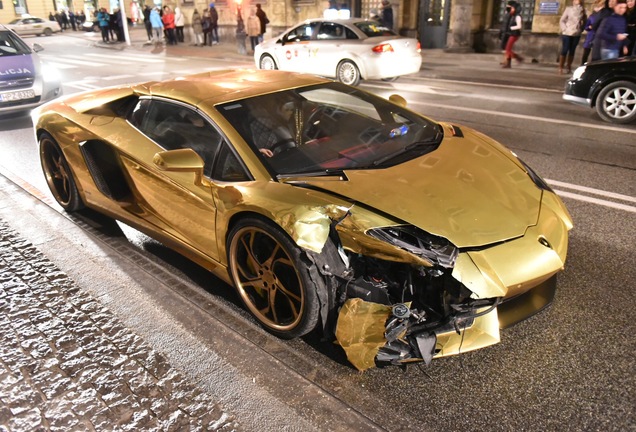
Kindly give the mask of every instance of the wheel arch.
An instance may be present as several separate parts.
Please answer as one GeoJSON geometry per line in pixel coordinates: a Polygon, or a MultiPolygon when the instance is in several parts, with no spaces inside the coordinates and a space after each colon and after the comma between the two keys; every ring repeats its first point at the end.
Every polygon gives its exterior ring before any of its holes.
{"type": "Polygon", "coordinates": [[[632,83],[636,86],[636,78],[632,75],[628,75],[626,71],[619,71],[618,73],[612,72],[611,74],[609,73],[597,79],[593,84],[590,92],[591,96],[591,106],[592,108],[596,107],[597,100],[599,95],[604,88],[609,85],[615,82],[622,81],[627,81],[632,83]]]}
{"type": "Polygon", "coordinates": [[[267,56],[271,58],[274,61],[276,68],[280,70],[280,62],[275,53],[269,52],[263,52],[258,58],[258,64],[257,66],[259,70],[260,68],[260,64],[263,58],[267,56]]]}

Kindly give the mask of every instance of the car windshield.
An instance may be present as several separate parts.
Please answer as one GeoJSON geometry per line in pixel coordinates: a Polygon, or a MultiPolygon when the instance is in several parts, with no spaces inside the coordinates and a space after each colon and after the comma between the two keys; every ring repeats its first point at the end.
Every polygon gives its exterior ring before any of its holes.
{"type": "Polygon", "coordinates": [[[14,56],[17,55],[31,54],[31,49],[17,36],[10,31],[0,31],[0,57],[14,56]]]}
{"type": "Polygon", "coordinates": [[[10,20],[9,24],[17,24],[21,22],[21,19],[15,19],[11,21],[10,20]]]}
{"type": "Polygon", "coordinates": [[[387,36],[395,36],[396,33],[384,26],[375,21],[361,21],[353,24],[368,37],[387,36]]]}
{"type": "Polygon", "coordinates": [[[441,127],[429,120],[377,96],[337,83],[328,83],[268,94],[224,104],[217,107],[220,111],[259,156],[273,175],[325,175],[348,169],[364,169],[381,168],[398,164],[435,150],[440,144],[442,137],[441,127]]]}

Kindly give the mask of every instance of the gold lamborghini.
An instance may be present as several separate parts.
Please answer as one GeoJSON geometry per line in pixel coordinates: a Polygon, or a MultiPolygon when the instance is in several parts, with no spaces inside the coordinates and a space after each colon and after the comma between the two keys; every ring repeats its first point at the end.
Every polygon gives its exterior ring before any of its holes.
{"type": "Polygon", "coordinates": [[[563,270],[572,220],[560,199],[536,173],[503,145],[469,128],[449,123],[437,123],[408,109],[405,100],[396,94],[387,100],[352,87],[313,76],[275,71],[238,70],[206,73],[169,80],[97,90],[67,97],[35,110],[34,122],[43,171],[54,198],[68,212],[87,207],[122,221],[173,248],[235,286],[246,307],[265,329],[283,338],[299,337],[317,328],[342,346],[349,360],[358,369],[432,359],[480,348],[499,342],[499,330],[522,320],[552,303],[558,271],[563,270]]]}

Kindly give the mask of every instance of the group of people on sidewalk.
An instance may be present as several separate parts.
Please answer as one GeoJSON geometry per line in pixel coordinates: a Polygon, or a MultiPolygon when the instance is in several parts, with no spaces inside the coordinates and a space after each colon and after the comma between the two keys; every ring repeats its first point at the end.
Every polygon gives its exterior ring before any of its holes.
{"type": "Polygon", "coordinates": [[[62,31],[67,29],[71,29],[74,31],[81,30],[81,26],[86,20],[86,16],[83,10],[80,10],[77,14],[70,10],[60,10],[62,11],[50,12],[48,17],[50,21],[54,21],[58,23],[62,31]]]}
{"type": "Polygon", "coordinates": [[[560,26],[562,37],[562,48],[559,59],[559,73],[562,74],[567,66],[567,73],[571,73],[571,67],[575,52],[583,32],[586,32],[583,48],[583,52],[581,64],[585,64],[590,59],[591,61],[617,58],[623,56],[636,55],[635,47],[636,41],[636,0],[596,0],[593,6],[592,13],[588,16],[580,0],[573,0],[572,6],[567,7],[560,20],[560,26]]]}
{"type": "MultiPolygon", "coordinates": [[[[151,8],[147,5],[143,8],[144,23],[149,42],[159,44],[166,40],[168,45],[174,45],[185,42],[184,28],[187,20],[178,6],[174,10],[169,6],[151,8]]],[[[219,16],[214,3],[210,3],[201,15],[195,8],[190,21],[194,37],[194,46],[211,46],[219,43],[218,22],[219,16]]],[[[250,38],[253,51],[258,43],[262,42],[266,27],[269,22],[266,14],[262,9],[260,4],[256,4],[256,8],[251,9],[247,22],[247,34],[250,38]]],[[[241,31],[245,32],[245,27],[243,23],[241,31]]],[[[242,22],[242,17],[239,21],[239,28],[242,22]]]]}
{"type": "Polygon", "coordinates": [[[120,9],[116,8],[111,15],[109,14],[106,8],[100,8],[96,15],[96,19],[99,25],[101,32],[102,40],[104,43],[108,43],[112,41],[123,42],[125,41],[124,30],[124,21],[120,9]]]}
{"type": "MultiPolygon", "coordinates": [[[[572,0],[572,5],[567,7],[560,18],[560,29],[562,42],[559,58],[559,74],[572,73],[572,63],[583,32],[587,32],[583,45],[584,50],[581,64],[585,64],[591,56],[591,60],[611,59],[623,56],[636,55],[636,0],[595,0],[592,13],[588,16],[582,4],[582,0],[572,0]]],[[[501,48],[504,52],[504,59],[501,64],[503,68],[510,68],[512,59],[522,62],[524,58],[514,52],[514,46],[521,35],[523,24],[520,12],[520,4],[512,0],[508,2],[500,33],[501,48]]]]}

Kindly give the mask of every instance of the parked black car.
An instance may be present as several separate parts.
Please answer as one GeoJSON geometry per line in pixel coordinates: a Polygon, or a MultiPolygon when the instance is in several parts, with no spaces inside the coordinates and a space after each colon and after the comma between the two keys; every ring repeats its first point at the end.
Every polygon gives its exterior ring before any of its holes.
{"type": "Polygon", "coordinates": [[[566,84],[563,99],[577,104],[581,104],[596,109],[599,116],[605,121],[622,124],[631,122],[636,120],[636,57],[627,57],[617,59],[600,61],[588,63],[576,69],[572,77],[566,84]]]}

